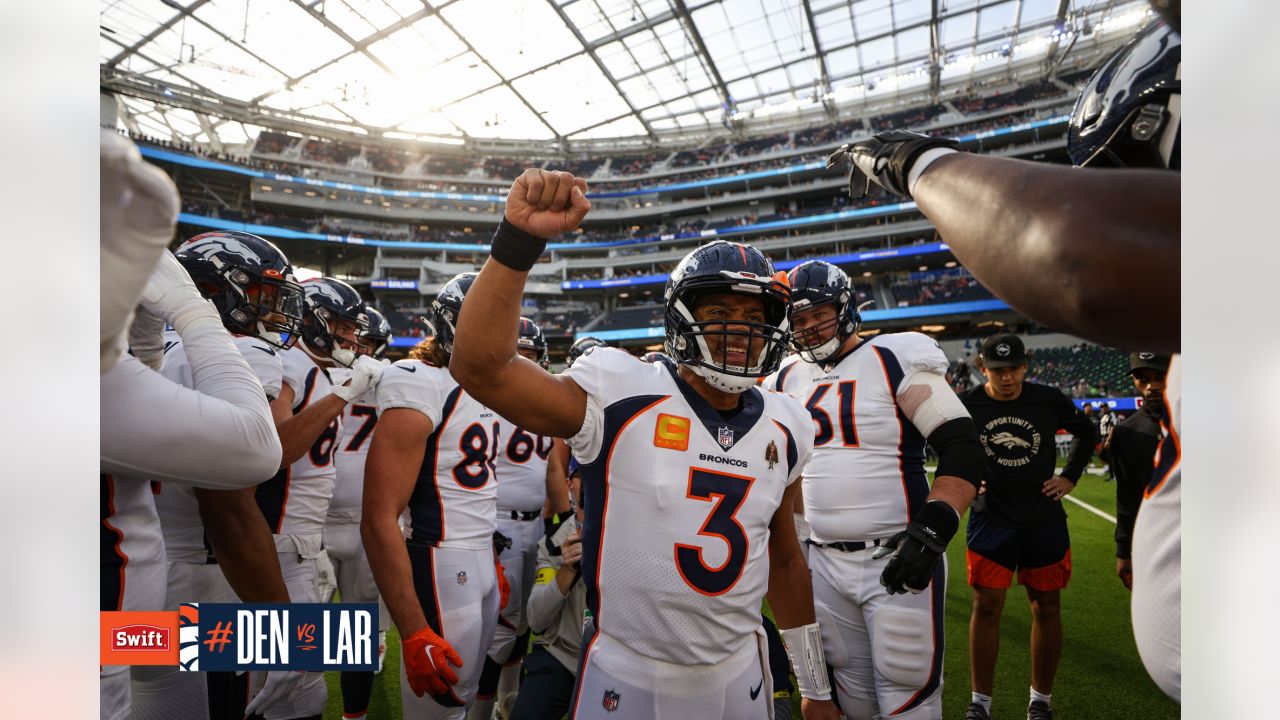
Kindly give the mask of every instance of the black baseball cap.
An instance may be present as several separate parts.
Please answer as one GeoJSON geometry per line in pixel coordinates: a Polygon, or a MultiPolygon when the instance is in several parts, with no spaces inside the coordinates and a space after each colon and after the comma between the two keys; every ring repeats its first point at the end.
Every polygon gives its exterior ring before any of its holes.
{"type": "Polygon", "coordinates": [[[1139,369],[1149,369],[1161,372],[1167,372],[1172,358],[1168,355],[1161,355],[1147,351],[1139,351],[1130,354],[1130,374],[1139,369]]]}
{"type": "Polygon", "coordinates": [[[979,353],[984,366],[988,368],[997,368],[1010,367],[1024,364],[1028,362],[1024,344],[1017,335],[1010,333],[1001,333],[987,338],[982,344],[979,353]]]}

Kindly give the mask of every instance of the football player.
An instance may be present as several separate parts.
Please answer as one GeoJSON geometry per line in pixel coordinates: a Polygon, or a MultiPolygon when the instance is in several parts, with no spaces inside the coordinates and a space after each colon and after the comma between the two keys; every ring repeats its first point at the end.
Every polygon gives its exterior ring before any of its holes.
{"type": "Polygon", "coordinates": [[[807,569],[794,533],[791,509],[796,480],[812,449],[812,424],[802,406],[790,397],[756,388],[757,380],[775,370],[787,348],[788,290],[765,257],[753,247],[718,240],[688,253],[666,284],[666,349],[675,362],[650,365],[624,351],[595,347],[582,354],[564,374],[554,376],[517,354],[516,327],[526,274],[545,248],[545,238],[574,229],[587,213],[586,182],[568,173],[529,169],[514,182],[488,260],[473,287],[458,328],[453,371],[466,390],[527,431],[565,438],[583,467],[584,516],[582,566],[590,615],[570,718],[766,718],[773,701],[760,607],[766,591],[796,665],[806,717],[838,717],[828,687],[807,569]]]}
{"type": "MultiPolygon", "coordinates": [[[[101,152],[102,209],[100,435],[100,611],[162,610],[165,599],[165,551],[148,476],[169,482],[232,489],[250,487],[279,461],[280,443],[271,426],[270,411],[259,382],[222,327],[216,310],[202,298],[186,272],[164,247],[173,234],[178,205],[176,189],[163,173],[143,162],[133,145],[112,132],[103,132],[101,152]],[[193,388],[184,388],[156,374],[135,357],[123,355],[134,306],[159,321],[142,323],[154,332],[168,322],[189,345],[199,376],[193,388]],[[180,458],[177,453],[156,453],[154,448],[172,446],[204,433],[213,435],[180,458]],[[225,457],[220,468],[211,463],[225,457]]],[[[100,713],[103,718],[127,718],[131,710],[130,675],[126,666],[106,666],[100,670],[100,713]]]]}
{"type": "Polygon", "coordinates": [[[451,359],[455,326],[476,273],[462,273],[445,284],[431,306],[429,319],[435,335],[416,346],[409,357],[388,367],[376,393],[378,424],[367,457],[361,521],[362,538],[379,591],[401,635],[401,697],[406,717],[460,719],[475,696],[485,654],[493,639],[505,583],[494,549],[497,508],[496,456],[503,450],[500,419],[461,388],[453,379],[451,359]],[[406,506],[412,516],[407,540],[397,520],[406,506]]]}
{"type": "MultiPolygon", "coordinates": [[[[157,482],[152,485],[168,561],[166,609],[175,610],[181,602],[288,602],[289,596],[277,564],[272,537],[255,502],[253,489],[230,491],[157,482]]],[[[277,247],[260,237],[240,232],[213,232],[197,236],[182,244],[174,254],[203,296],[217,308],[223,325],[263,386],[267,400],[274,400],[280,392],[282,366],[278,350],[287,350],[296,340],[302,324],[302,289],[293,279],[291,263],[277,247]]],[[[133,670],[134,717],[164,716],[234,718],[265,710],[290,693],[302,675],[288,672],[268,672],[266,688],[246,707],[246,683],[238,682],[234,673],[187,674],[168,667],[140,667],[133,670]]],[[[194,370],[181,336],[166,332],[162,344],[135,337],[133,353],[147,362],[154,348],[163,353],[161,375],[187,388],[194,385],[194,370]]]]}
{"type": "Polygon", "coordinates": [[[938,720],[942,717],[943,610],[948,572],[943,553],[976,492],[982,469],[982,453],[972,419],[946,381],[948,360],[934,340],[918,333],[880,334],[861,341],[853,285],[844,270],[817,259],[797,266],[790,274],[795,353],[764,384],[804,402],[815,427],[815,449],[803,477],[804,512],[810,526],[808,559],[813,575],[814,600],[841,710],[851,720],[889,717],[938,720]],[[932,490],[924,469],[926,441],[941,458],[932,490]],[[883,550],[898,550],[888,558],[883,550]]]}
{"type": "MultiPolygon", "coordinates": [[[[368,318],[363,300],[352,286],[333,278],[323,277],[301,282],[304,297],[303,318],[300,342],[282,353],[282,382],[279,396],[271,404],[284,449],[280,469],[274,477],[258,486],[254,497],[273,534],[277,556],[292,602],[311,603],[320,602],[316,564],[323,548],[323,529],[335,480],[333,456],[345,407],[376,386],[384,366],[367,355],[368,318]],[[351,379],[344,385],[334,385],[327,370],[336,367],[350,367],[351,379]]],[[[304,718],[322,714],[328,696],[322,672],[308,672],[293,697],[275,704],[265,715],[268,720],[304,718]]]]}
{"type": "MultiPolygon", "coordinates": [[[[1180,347],[1180,2],[1157,0],[1151,4],[1163,19],[1153,20],[1099,67],[1076,103],[1068,133],[1068,152],[1076,168],[959,152],[954,141],[896,129],[840,148],[829,160],[829,165],[851,159],[850,191],[853,196],[882,191],[914,199],[961,263],[995,294],[1040,323],[1104,344],[1135,350],[1176,353],[1180,347]],[[1125,287],[1126,302],[1115,303],[1115,287],[1125,287]]],[[[1134,568],[1133,621],[1140,655],[1158,685],[1173,698],[1180,698],[1180,356],[1173,356],[1166,385],[1168,434],[1134,530],[1132,553],[1134,568]]]]}
{"type": "MultiPolygon", "coordinates": [[[[364,472],[370,441],[376,429],[376,390],[370,389],[346,406],[341,418],[339,435],[333,451],[335,482],[324,525],[324,552],[332,569],[335,586],[343,602],[381,603],[360,535],[359,523],[364,481],[364,472]]],[[[341,672],[340,677],[344,719],[366,718],[375,675],[371,672],[341,672]]],[[[361,333],[362,342],[357,351],[381,362],[392,339],[391,325],[385,316],[372,306],[365,306],[368,328],[361,333]]],[[[384,606],[379,606],[379,673],[385,651],[385,637],[389,624],[389,615],[384,606]]],[[[336,367],[329,372],[334,382],[341,383],[352,373],[348,368],[336,367]]],[[[321,593],[321,601],[328,601],[333,593],[321,593]]]]}
{"type": "Polygon", "coordinates": [[[567,356],[567,367],[572,367],[575,361],[590,349],[596,347],[608,347],[607,343],[596,338],[587,336],[580,338],[574,342],[571,346],[567,356]]]}
{"type": "MultiPolygon", "coordinates": [[[[490,720],[496,700],[515,692],[519,684],[520,666],[529,642],[529,626],[525,610],[536,572],[538,545],[544,534],[544,506],[548,505],[553,518],[570,510],[565,470],[559,453],[553,453],[555,438],[531,434],[499,417],[502,445],[494,462],[500,481],[497,490],[497,531],[511,540],[511,546],[501,552],[500,557],[511,592],[511,600],[503,610],[481,676],[476,700],[468,715],[474,720],[490,720]]],[[[549,367],[547,344],[541,328],[530,319],[521,317],[519,321],[516,352],[545,369],[549,367]]]]}

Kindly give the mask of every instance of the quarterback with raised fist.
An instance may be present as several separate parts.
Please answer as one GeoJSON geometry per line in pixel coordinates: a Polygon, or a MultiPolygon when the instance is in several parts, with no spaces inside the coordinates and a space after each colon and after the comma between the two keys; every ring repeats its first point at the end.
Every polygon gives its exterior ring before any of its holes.
{"type": "Polygon", "coordinates": [[[766,593],[793,658],[806,718],[835,718],[812,600],[808,570],[794,532],[791,509],[798,478],[812,450],[812,423],[801,405],[788,396],[756,388],[758,380],[776,369],[787,349],[789,292],[766,258],[751,246],[717,241],[691,251],[671,274],[664,292],[666,349],[673,362],[647,363],[622,351],[597,346],[580,355],[566,373],[554,376],[517,353],[517,323],[526,276],[552,236],[575,229],[590,210],[585,181],[569,173],[528,169],[513,183],[491,253],[473,287],[458,326],[452,369],[464,388],[527,432],[564,437],[583,468],[582,574],[590,613],[570,718],[768,718],[772,707],[767,647],[759,610],[766,593]]]}

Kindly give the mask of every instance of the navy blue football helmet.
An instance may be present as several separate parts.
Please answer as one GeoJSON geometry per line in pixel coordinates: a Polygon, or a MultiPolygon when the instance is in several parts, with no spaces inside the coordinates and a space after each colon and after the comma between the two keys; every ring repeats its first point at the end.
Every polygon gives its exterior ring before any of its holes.
{"type": "Polygon", "coordinates": [[[334,278],[322,277],[305,281],[301,284],[304,291],[305,308],[302,332],[302,348],[314,359],[321,362],[330,361],[342,366],[351,367],[359,354],[368,354],[362,336],[370,329],[365,302],[360,295],[350,284],[334,278]],[[343,341],[354,342],[356,349],[341,347],[343,341]]]}
{"type": "Polygon", "coordinates": [[[818,326],[793,331],[792,345],[804,361],[815,363],[824,361],[837,353],[847,338],[855,334],[860,323],[860,315],[856,305],[854,287],[848,275],[834,264],[820,260],[811,260],[798,265],[788,275],[791,292],[793,325],[796,315],[824,305],[833,305],[836,313],[831,320],[818,326]]]}
{"type": "Polygon", "coordinates": [[[1133,167],[1180,170],[1180,35],[1162,20],[1154,20],[1106,60],[1091,77],[1076,103],[1068,129],[1068,152],[1074,165],[1093,167],[1133,167]]]}
{"type": "Polygon", "coordinates": [[[446,352],[451,354],[458,320],[466,294],[479,274],[475,272],[465,272],[457,275],[443,286],[428,311],[426,318],[440,347],[446,352]]]}
{"type": "Polygon", "coordinates": [[[269,241],[252,234],[235,231],[217,231],[198,235],[186,241],[175,251],[175,256],[186,270],[203,296],[211,301],[217,309],[228,331],[239,335],[255,337],[282,349],[288,349],[295,343],[302,329],[304,308],[302,287],[294,280],[292,265],[282,251],[269,241]]]}
{"type": "Polygon", "coordinates": [[[588,336],[580,338],[572,344],[568,353],[567,362],[567,367],[572,367],[575,361],[593,347],[608,347],[607,343],[596,338],[588,336]]]}
{"type": "Polygon", "coordinates": [[[368,319],[368,329],[360,335],[368,349],[368,354],[375,359],[380,359],[384,356],[392,337],[392,331],[390,323],[384,315],[371,305],[366,305],[365,312],[368,319]]]}
{"type": "Polygon", "coordinates": [[[677,362],[688,366],[714,387],[724,392],[741,393],[752,387],[758,379],[776,371],[788,348],[790,320],[789,291],[783,274],[775,275],[772,264],[760,251],[748,245],[717,240],[693,250],[675,268],[665,286],[665,352],[677,362]],[[713,319],[696,320],[693,312],[701,298],[715,293],[734,293],[760,298],[764,307],[764,322],[713,319]],[[727,356],[735,343],[746,356],[746,363],[730,364],[727,356]],[[721,357],[713,357],[706,340],[714,335],[720,339],[721,357]]]}
{"type": "Polygon", "coordinates": [[[544,369],[549,369],[549,356],[547,344],[544,334],[540,327],[529,318],[520,317],[517,341],[517,347],[533,350],[536,355],[536,362],[544,369]]]}

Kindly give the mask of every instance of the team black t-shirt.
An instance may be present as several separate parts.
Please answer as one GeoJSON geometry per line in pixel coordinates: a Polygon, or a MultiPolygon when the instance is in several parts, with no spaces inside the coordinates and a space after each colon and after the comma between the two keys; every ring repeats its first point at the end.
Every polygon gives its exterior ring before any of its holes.
{"type": "Polygon", "coordinates": [[[1036,525],[1065,515],[1060,502],[1043,495],[1043,483],[1055,475],[1056,455],[1055,434],[1060,428],[1070,432],[1075,438],[1067,465],[1060,474],[1070,480],[1078,480],[1091,458],[1098,435],[1094,425],[1062,392],[1049,386],[1025,382],[1018,398],[1010,401],[997,401],[989,396],[981,385],[961,395],[961,400],[972,416],[985,452],[986,461],[984,476],[987,486],[982,512],[1006,523],[1021,526],[1036,525]]]}

